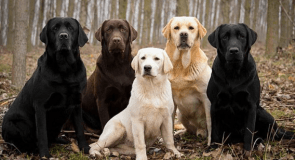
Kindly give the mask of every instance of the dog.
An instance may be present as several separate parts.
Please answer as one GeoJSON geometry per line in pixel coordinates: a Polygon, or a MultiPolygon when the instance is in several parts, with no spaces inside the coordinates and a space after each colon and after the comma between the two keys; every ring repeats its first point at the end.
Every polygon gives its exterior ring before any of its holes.
{"type": "Polygon", "coordinates": [[[261,137],[264,139],[271,136],[272,133],[276,139],[284,138],[291,139],[294,133],[290,132],[286,132],[278,127],[273,117],[259,105],[260,101],[260,82],[257,73],[255,61],[250,53],[251,47],[255,42],[257,38],[257,34],[245,24],[240,23],[238,24],[224,24],[219,27],[209,35],[208,40],[212,46],[217,49],[217,56],[214,61],[212,69],[212,73],[207,90],[207,94],[211,104],[212,132],[212,144],[217,143],[222,143],[222,139],[228,138],[226,142],[236,143],[237,142],[244,142],[244,150],[246,151],[246,155],[250,155],[251,144],[257,137],[261,137]]]}
{"type": "Polygon", "coordinates": [[[127,107],[133,82],[135,75],[134,71],[131,66],[131,62],[133,58],[131,54],[131,43],[137,38],[137,32],[126,20],[116,19],[104,21],[101,27],[97,31],[95,35],[96,39],[101,42],[102,48],[102,54],[98,57],[95,70],[89,78],[87,83],[87,87],[83,93],[82,105],[83,113],[83,117],[86,128],[90,128],[92,132],[100,133],[108,121],[117,114],[127,107]]]}
{"type": "Polygon", "coordinates": [[[82,47],[88,40],[78,21],[72,18],[54,18],[49,20],[40,35],[40,40],[47,45],[44,54],[38,60],[38,65],[32,76],[27,82],[5,115],[2,126],[2,135],[5,141],[14,145],[22,152],[34,152],[37,147],[40,157],[50,157],[48,145],[56,141],[63,125],[67,119],[71,118],[74,124],[80,150],[84,150],[85,153],[88,153],[90,148],[85,140],[82,122],[81,96],[82,91],[86,85],[86,70],[80,56],[79,46],[82,47]]]}
{"type": "Polygon", "coordinates": [[[169,79],[171,82],[174,102],[179,110],[177,114],[179,120],[185,127],[187,131],[193,134],[200,135],[203,137],[208,137],[208,145],[210,144],[211,132],[210,102],[206,94],[207,85],[211,74],[211,69],[207,63],[208,59],[200,47],[200,40],[206,35],[207,31],[196,17],[173,17],[163,29],[162,32],[167,41],[165,49],[171,60],[173,65],[173,69],[169,74],[169,79]]]}
{"type": "Polygon", "coordinates": [[[180,152],[174,146],[173,134],[172,115],[174,108],[171,87],[167,74],[173,67],[168,56],[164,50],[155,48],[145,48],[139,50],[137,55],[134,58],[132,62],[132,67],[135,71],[136,77],[133,83],[130,100],[127,108],[111,119],[106,125],[98,141],[98,142],[91,144],[90,155],[100,154],[100,150],[104,148],[109,148],[112,152],[116,151],[122,154],[136,154],[136,159],[147,159],[146,148],[151,146],[156,140],[161,133],[167,148],[172,150],[177,157],[181,156],[180,152]]]}

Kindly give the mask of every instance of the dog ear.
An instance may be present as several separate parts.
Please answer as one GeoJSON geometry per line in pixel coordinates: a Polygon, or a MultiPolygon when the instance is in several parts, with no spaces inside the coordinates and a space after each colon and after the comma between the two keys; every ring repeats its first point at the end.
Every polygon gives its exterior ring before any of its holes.
{"type": "Polygon", "coordinates": [[[249,47],[250,47],[256,42],[257,38],[257,33],[251,29],[245,24],[244,23],[240,23],[240,25],[242,25],[246,28],[248,37],[247,42],[248,40],[249,47]]]}
{"type": "Polygon", "coordinates": [[[168,40],[172,39],[171,38],[171,24],[174,18],[172,18],[168,23],[162,30],[162,33],[164,37],[168,40]]]}
{"type": "Polygon", "coordinates": [[[164,73],[166,74],[171,70],[173,69],[173,66],[171,61],[165,50],[163,50],[164,59],[163,66],[164,73]]]}
{"type": "Polygon", "coordinates": [[[201,24],[197,18],[195,18],[195,20],[198,24],[198,35],[201,40],[205,35],[206,35],[207,31],[205,27],[201,24]]]}
{"type": "Polygon", "coordinates": [[[219,43],[219,39],[218,34],[219,36],[219,30],[225,25],[223,24],[219,26],[218,26],[216,30],[215,28],[215,32],[214,30],[208,37],[208,40],[211,45],[215,48],[218,48],[219,43]]]}
{"type": "Polygon", "coordinates": [[[128,24],[130,32],[129,33],[129,39],[131,45],[133,40],[134,41],[137,37],[137,31],[131,26],[127,20],[123,20],[128,24]]]}
{"type": "Polygon", "coordinates": [[[133,59],[131,63],[131,67],[134,69],[135,73],[138,72],[139,66],[139,57],[138,59],[139,55],[139,51],[137,54],[133,59]]]}
{"type": "Polygon", "coordinates": [[[79,31],[78,36],[78,45],[81,47],[83,47],[88,40],[88,38],[84,31],[83,30],[80,24],[76,19],[72,18],[73,19],[75,20],[78,25],[78,33],[79,31]]]}
{"type": "Polygon", "coordinates": [[[50,19],[47,23],[42,30],[40,34],[40,39],[43,43],[47,44],[48,40],[47,35],[47,27],[50,22],[52,19],[50,19]]]}
{"type": "Polygon", "coordinates": [[[106,22],[108,22],[108,20],[105,20],[102,24],[100,28],[96,31],[95,36],[95,37],[98,41],[102,42],[103,36],[103,27],[106,22]]]}

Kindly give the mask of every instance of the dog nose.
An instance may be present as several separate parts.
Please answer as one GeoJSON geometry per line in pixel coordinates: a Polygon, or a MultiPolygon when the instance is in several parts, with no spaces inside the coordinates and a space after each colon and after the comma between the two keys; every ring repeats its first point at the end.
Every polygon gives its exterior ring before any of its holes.
{"type": "Polygon", "coordinates": [[[144,66],[144,70],[147,72],[148,72],[153,68],[149,65],[145,65],[147,66],[144,66]]]}
{"type": "Polygon", "coordinates": [[[59,38],[62,39],[68,39],[68,34],[66,33],[60,33],[59,38]]]}
{"type": "Polygon", "coordinates": [[[239,49],[236,47],[231,47],[229,50],[230,54],[235,54],[239,52],[239,49]]]}
{"type": "Polygon", "coordinates": [[[188,37],[188,33],[184,32],[182,32],[181,34],[180,32],[180,37],[183,38],[187,38],[188,37]]]}
{"type": "Polygon", "coordinates": [[[113,42],[118,44],[119,42],[120,44],[121,38],[119,37],[115,37],[114,39],[113,37],[113,42]]]}

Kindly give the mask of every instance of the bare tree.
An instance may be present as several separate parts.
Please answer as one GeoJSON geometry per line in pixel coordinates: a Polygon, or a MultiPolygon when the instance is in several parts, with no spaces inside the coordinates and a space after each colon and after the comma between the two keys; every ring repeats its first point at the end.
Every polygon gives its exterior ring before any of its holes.
{"type": "Polygon", "coordinates": [[[291,38],[290,32],[292,27],[292,26],[289,19],[288,18],[289,15],[287,15],[289,10],[290,5],[289,4],[289,0],[282,0],[284,1],[279,0],[281,1],[281,18],[280,29],[281,29],[280,33],[279,46],[284,47],[286,47],[287,46],[289,41],[291,38]]]}
{"type": "Polygon", "coordinates": [[[18,8],[15,12],[16,15],[15,24],[16,22],[15,29],[14,39],[15,37],[14,45],[13,56],[12,75],[12,83],[17,87],[15,88],[21,89],[23,86],[25,82],[26,74],[26,60],[27,44],[26,37],[27,39],[28,19],[28,0],[17,0],[16,3],[16,8],[18,8]]]}
{"type": "Polygon", "coordinates": [[[279,5],[280,5],[278,0],[268,0],[268,4],[267,21],[267,25],[266,50],[266,54],[274,54],[276,53],[276,49],[278,45],[279,39],[278,40],[279,22],[278,24],[279,18],[279,5]]]}

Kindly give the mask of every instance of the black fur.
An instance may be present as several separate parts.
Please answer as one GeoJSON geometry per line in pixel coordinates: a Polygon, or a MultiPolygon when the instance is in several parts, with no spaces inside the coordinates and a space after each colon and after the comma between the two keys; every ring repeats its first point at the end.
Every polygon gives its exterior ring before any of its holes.
{"type": "Polygon", "coordinates": [[[74,123],[76,133],[80,149],[87,153],[89,152],[89,147],[85,139],[82,123],[81,96],[82,91],[86,85],[86,71],[83,63],[80,57],[79,47],[84,46],[88,39],[77,20],[70,18],[52,18],[47,24],[40,35],[40,40],[46,44],[46,50],[43,55],[39,58],[37,68],[30,79],[27,82],[9,109],[4,118],[2,126],[3,128],[2,136],[6,142],[12,143],[23,152],[35,152],[35,148],[39,150],[40,157],[50,157],[48,148],[51,143],[56,141],[63,125],[70,117],[74,123]],[[69,38],[65,39],[59,38],[60,33],[67,33],[69,38]]]}
{"type": "Polygon", "coordinates": [[[284,136],[284,130],[279,128],[275,122],[274,118],[259,105],[260,101],[260,82],[257,73],[255,61],[250,53],[251,46],[254,44],[258,35],[245,24],[223,24],[217,28],[214,32],[209,35],[208,40],[212,46],[217,49],[217,56],[213,64],[211,77],[208,85],[207,92],[208,97],[211,102],[212,134],[212,143],[221,143],[224,133],[224,139],[229,135],[227,142],[233,143],[240,142],[244,142],[244,149],[250,152],[252,139],[252,133],[257,132],[254,137],[254,140],[259,137],[265,139],[272,127],[272,136],[276,131],[275,138],[278,139],[282,138],[291,139],[294,133],[290,132],[286,132],[284,136]]]}

